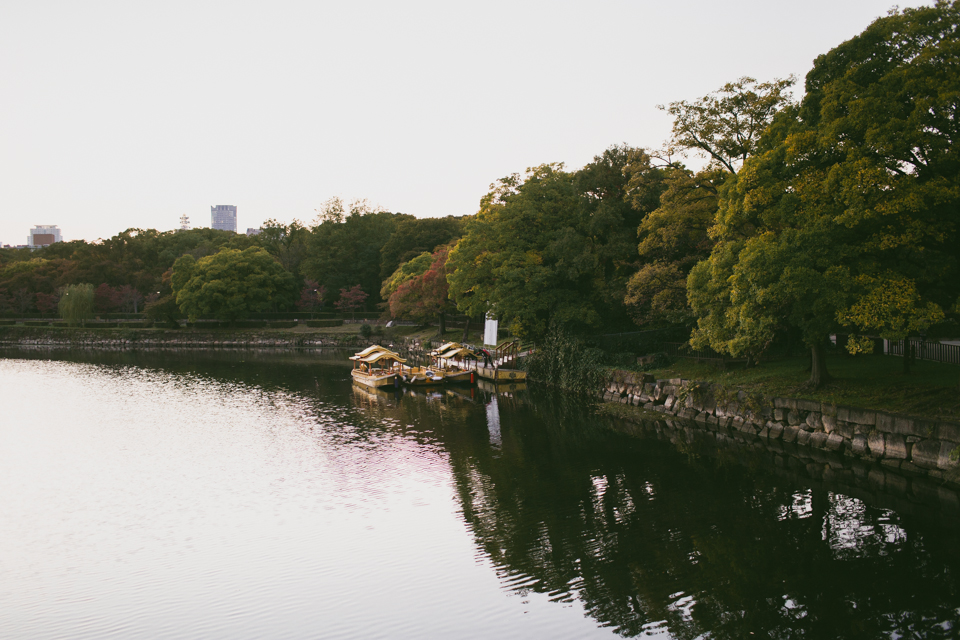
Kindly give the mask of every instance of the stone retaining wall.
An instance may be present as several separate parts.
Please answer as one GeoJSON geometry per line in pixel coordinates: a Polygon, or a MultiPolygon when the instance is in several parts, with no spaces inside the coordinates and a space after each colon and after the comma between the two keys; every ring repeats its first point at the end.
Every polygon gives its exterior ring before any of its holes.
{"type": "Polygon", "coordinates": [[[649,376],[620,371],[613,374],[603,393],[603,400],[628,404],[684,420],[712,432],[747,434],[761,439],[781,441],[876,462],[912,475],[924,476],[960,485],[960,465],[956,453],[960,448],[960,423],[941,420],[920,418],[791,398],[769,398],[741,391],[734,393],[719,385],[682,379],[654,380],[649,376]]]}

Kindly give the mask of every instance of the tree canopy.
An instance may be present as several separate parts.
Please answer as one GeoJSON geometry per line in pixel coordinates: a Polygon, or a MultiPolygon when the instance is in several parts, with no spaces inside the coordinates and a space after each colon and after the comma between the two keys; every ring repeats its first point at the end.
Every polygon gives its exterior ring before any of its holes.
{"type": "Polygon", "coordinates": [[[519,335],[543,335],[552,322],[579,328],[628,322],[622,300],[636,254],[635,228],[642,216],[625,201],[627,177],[624,172],[632,153],[626,146],[610,148],[578,172],[567,172],[561,164],[546,164],[528,170],[525,178],[515,174],[499,180],[482,200],[478,215],[466,223],[465,234],[450,254],[450,293],[460,310],[475,318],[489,312],[499,315],[519,335]]]}
{"type": "Polygon", "coordinates": [[[689,277],[690,300],[700,320],[692,342],[733,354],[761,352],[779,328],[795,326],[814,352],[813,385],[825,380],[821,347],[828,333],[842,326],[895,338],[936,321],[959,294],[957,213],[960,202],[960,158],[956,145],[958,96],[960,92],[960,47],[957,40],[958,4],[939,1],[935,7],[904,10],[876,20],[861,34],[819,58],[807,78],[807,93],[799,108],[787,108],[776,118],[759,144],[759,151],[722,190],[718,221],[710,233],[718,241],[709,259],[697,265],[689,277]]]}
{"type": "Polygon", "coordinates": [[[174,264],[172,278],[173,290],[179,307],[192,321],[201,316],[212,316],[223,321],[232,321],[245,318],[252,312],[286,309],[292,305],[296,291],[294,279],[266,250],[256,247],[251,247],[242,251],[234,249],[224,249],[214,255],[195,260],[188,254],[178,259],[174,264]]]}

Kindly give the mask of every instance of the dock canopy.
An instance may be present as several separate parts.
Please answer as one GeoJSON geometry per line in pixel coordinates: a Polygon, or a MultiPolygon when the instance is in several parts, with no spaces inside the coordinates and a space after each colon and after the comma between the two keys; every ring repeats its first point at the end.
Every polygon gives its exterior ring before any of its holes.
{"type": "Polygon", "coordinates": [[[452,343],[456,346],[442,353],[438,353],[435,357],[443,359],[462,359],[468,357],[476,358],[476,356],[471,349],[452,343]]]}
{"type": "Polygon", "coordinates": [[[444,352],[454,348],[459,348],[463,346],[459,343],[455,342],[449,342],[442,345],[438,348],[430,352],[429,355],[434,356],[438,356],[443,357],[439,355],[444,352]]]}
{"type": "Polygon", "coordinates": [[[397,354],[388,350],[383,350],[385,351],[374,352],[362,358],[351,358],[357,360],[360,362],[368,364],[374,364],[384,359],[394,360],[402,364],[406,362],[406,360],[402,358],[397,354]]]}
{"type": "Polygon", "coordinates": [[[359,361],[365,361],[364,359],[373,354],[385,352],[391,354],[399,359],[399,354],[379,345],[374,345],[357,353],[348,359],[359,361]]]}

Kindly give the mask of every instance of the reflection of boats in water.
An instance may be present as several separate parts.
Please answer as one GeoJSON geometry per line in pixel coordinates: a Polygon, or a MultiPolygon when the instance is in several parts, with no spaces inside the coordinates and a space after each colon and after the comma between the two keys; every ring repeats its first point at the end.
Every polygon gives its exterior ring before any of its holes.
{"type": "Polygon", "coordinates": [[[520,391],[524,391],[528,388],[525,380],[517,382],[499,382],[482,379],[478,381],[478,388],[489,393],[511,393],[520,391]]]}
{"type": "Polygon", "coordinates": [[[395,401],[398,396],[398,391],[393,387],[372,387],[359,383],[354,383],[353,388],[354,394],[358,397],[370,403],[381,403],[395,401]]]}
{"type": "Polygon", "coordinates": [[[354,368],[351,373],[353,380],[358,383],[373,388],[394,386],[399,372],[406,361],[393,351],[379,345],[374,345],[351,356],[350,360],[354,361],[354,368]]]}

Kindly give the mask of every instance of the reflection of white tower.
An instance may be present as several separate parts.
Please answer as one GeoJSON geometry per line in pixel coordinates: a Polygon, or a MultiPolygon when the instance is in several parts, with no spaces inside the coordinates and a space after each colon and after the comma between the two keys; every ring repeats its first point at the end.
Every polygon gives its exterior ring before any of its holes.
{"type": "Polygon", "coordinates": [[[180,218],[180,230],[190,230],[189,218],[186,214],[182,214],[180,218]]]}
{"type": "Polygon", "coordinates": [[[501,448],[502,440],[500,425],[500,415],[496,395],[494,395],[491,401],[486,406],[487,422],[490,442],[492,447],[501,448]]]}

